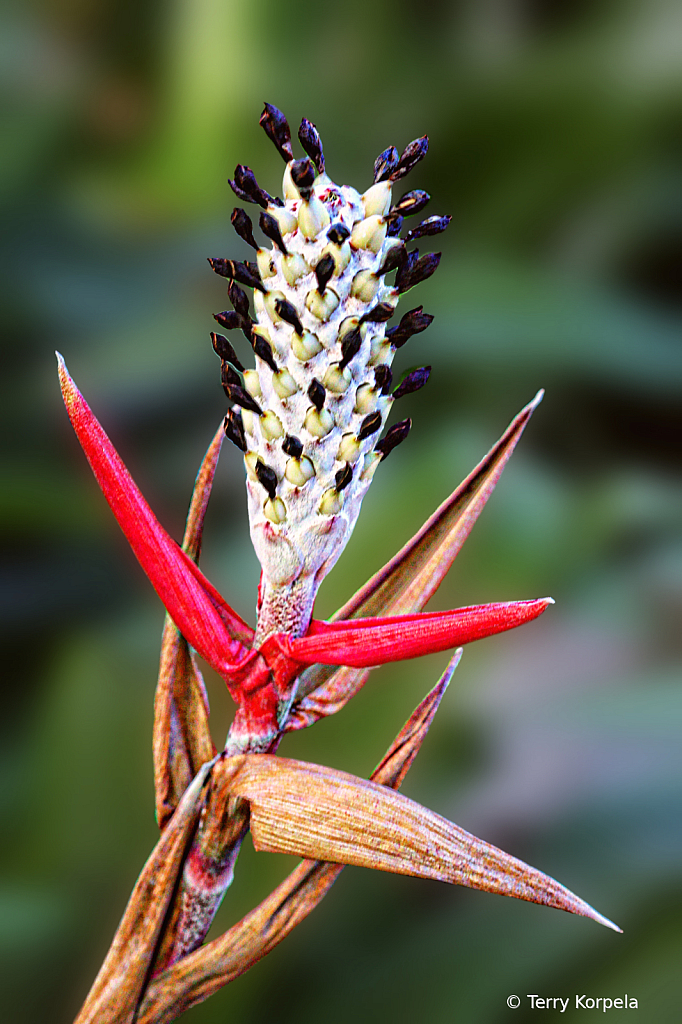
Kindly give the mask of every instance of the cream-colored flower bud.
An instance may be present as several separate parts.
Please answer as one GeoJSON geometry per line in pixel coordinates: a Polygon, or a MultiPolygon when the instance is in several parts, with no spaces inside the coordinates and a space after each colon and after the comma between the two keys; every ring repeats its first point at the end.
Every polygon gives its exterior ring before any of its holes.
{"type": "Polygon", "coordinates": [[[299,336],[294,333],[292,336],[291,347],[294,354],[301,362],[305,362],[317,355],[323,348],[316,335],[306,330],[303,335],[299,336]]]}
{"type": "Polygon", "coordinates": [[[309,239],[314,239],[324,230],[329,226],[330,220],[329,215],[323,203],[313,195],[309,201],[303,200],[298,211],[298,225],[300,230],[305,237],[309,239]]]}
{"type": "Polygon", "coordinates": [[[289,482],[298,487],[302,486],[315,475],[315,470],[312,462],[306,455],[299,458],[292,458],[287,461],[284,475],[289,482]]]}
{"type": "Polygon", "coordinates": [[[262,393],[258,374],[255,369],[248,369],[244,371],[244,385],[249,394],[254,398],[260,397],[262,393]]]}
{"type": "Polygon", "coordinates": [[[259,457],[255,451],[250,451],[245,454],[244,459],[245,466],[249,479],[258,484],[258,477],[256,473],[256,467],[259,457]]]}
{"type": "Polygon", "coordinates": [[[391,205],[392,191],[392,186],[390,182],[386,181],[382,181],[373,185],[363,194],[362,199],[364,214],[366,218],[375,215],[384,216],[389,210],[391,205]]]}
{"type": "Polygon", "coordinates": [[[341,509],[341,497],[338,491],[334,488],[330,488],[323,494],[319,508],[320,513],[324,515],[332,515],[338,513],[341,509]]]}
{"type": "Polygon", "coordinates": [[[285,505],[281,498],[277,497],[273,499],[267,499],[263,507],[263,512],[266,517],[276,525],[283,523],[287,518],[285,505]]]}
{"type": "Polygon", "coordinates": [[[290,397],[298,391],[298,386],[290,373],[285,368],[273,374],[272,381],[273,387],[278,397],[284,400],[290,397]]]}
{"type": "Polygon", "coordinates": [[[277,415],[269,409],[260,417],[260,426],[262,435],[269,441],[282,437],[284,434],[284,429],[281,421],[277,415]]]}
{"type": "Polygon", "coordinates": [[[386,236],[387,225],[380,216],[375,215],[366,218],[354,225],[350,238],[350,245],[356,249],[364,249],[378,253],[382,247],[386,236]]]}
{"type": "Polygon", "coordinates": [[[352,255],[349,243],[345,241],[340,246],[333,243],[330,243],[323,248],[320,258],[328,254],[332,256],[335,262],[336,274],[341,275],[348,265],[352,255]]]}
{"type": "Polygon", "coordinates": [[[285,200],[292,201],[298,200],[301,197],[298,189],[294,183],[291,174],[291,161],[286,166],[283,174],[282,191],[285,200]]]}
{"type": "Polygon", "coordinates": [[[375,297],[381,285],[381,280],[369,270],[364,270],[357,273],[354,277],[351,283],[351,295],[363,302],[368,303],[375,297]]]}
{"type": "Polygon", "coordinates": [[[259,273],[262,280],[275,276],[277,272],[272,255],[271,251],[264,249],[259,249],[257,252],[256,261],[259,273]]]}
{"type": "Polygon", "coordinates": [[[296,230],[298,226],[298,221],[294,212],[284,207],[268,207],[268,213],[276,219],[282,236],[290,234],[296,230]]]}
{"type": "Polygon", "coordinates": [[[341,370],[338,364],[332,364],[327,369],[324,375],[322,382],[326,389],[336,394],[343,394],[348,388],[351,382],[351,373],[347,366],[341,370]]]}
{"type": "Polygon", "coordinates": [[[242,409],[241,413],[243,426],[246,433],[253,433],[254,425],[254,413],[250,410],[242,409]]]}
{"type": "Polygon", "coordinates": [[[292,287],[302,277],[311,272],[311,268],[303,256],[297,253],[290,253],[282,258],[282,272],[288,284],[292,287]]]}
{"type": "Polygon", "coordinates": [[[369,384],[364,384],[357,388],[354,412],[365,415],[375,411],[378,403],[378,390],[374,388],[369,384]]]}
{"type": "Polygon", "coordinates": [[[274,348],[271,336],[267,329],[261,325],[257,323],[255,323],[252,328],[252,334],[257,335],[261,337],[274,349],[274,348]]]}
{"type": "Polygon", "coordinates": [[[356,462],[360,455],[360,445],[353,433],[345,433],[342,437],[337,454],[337,460],[352,463],[356,462]]]}
{"type": "Polygon", "coordinates": [[[322,295],[316,290],[312,290],[307,294],[305,302],[306,308],[318,319],[323,322],[327,321],[338,306],[340,300],[338,295],[332,288],[326,288],[322,295]]]}
{"type": "Polygon", "coordinates": [[[273,323],[281,323],[282,321],[275,308],[275,302],[278,300],[285,300],[285,295],[280,291],[273,291],[268,293],[263,297],[264,307],[266,311],[273,323]]]}
{"type": "Polygon", "coordinates": [[[381,453],[373,451],[366,456],[364,461],[361,479],[366,480],[371,480],[382,458],[381,453]]]}
{"type": "Polygon", "coordinates": [[[314,436],[320,438],[325,437],[334,427],[334,421],[328,410],[324,408],[318,412],[315,407],[311,407],[306,414],[304,425],[308,432],[314,436]]]}
{"type": "Polygon", "coordinates": [[[383,363],[390,363],[393,357],[393,353],[391,343],[387,342],[384,336],[377,334],[372,339],[370,343],[370,353],[368,361],[368,365],[373,366],[383,363]]]}
{"type": "MultiPolygon", "coordinates": [[[[340,343],[348,333],[357,328],[360,322],[360,318],[356,316],[346,317],[339,325],[337,339],[340,343]]],[[[366,325],[362,324],[361,333],[363,329],[366,325]]]]}

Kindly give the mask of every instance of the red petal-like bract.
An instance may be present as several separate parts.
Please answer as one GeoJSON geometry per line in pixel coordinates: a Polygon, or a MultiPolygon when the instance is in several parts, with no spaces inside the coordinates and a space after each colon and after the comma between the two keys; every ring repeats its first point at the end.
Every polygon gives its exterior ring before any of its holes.
{"type": "Polygon", "coordinates": [[[158,522],[110,441],[69,375],[62,358],[58,355],[60,381],[65,404],[74,429],[105,497],[138,560],[183,636],[222,677],[229,677],[238,662],[248,654],[253,631],[224,601],[196,566],[158,522]]]}

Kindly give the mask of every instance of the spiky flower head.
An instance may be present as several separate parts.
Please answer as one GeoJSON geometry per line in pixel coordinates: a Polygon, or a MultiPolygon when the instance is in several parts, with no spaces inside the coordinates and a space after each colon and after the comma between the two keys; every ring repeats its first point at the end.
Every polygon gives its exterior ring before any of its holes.
{"type": "Polygon", "coordinates": [[[286,162],[282,201],[261,190],[251,169],[239,164],[230,185],[240,199],[263,207],[257,224],[268,242],[261,246],[254,237],[252,220],[243,208],[234,208],[232,222],[238,234],[257,251],[255,263],[211,258],[213,270],[230,280],[228,292],[233,308],[214,317],[225,329],[241,328],[256,354],[255,369],[245,369],[227,338],[212,334],[214,348],[221,359],[221,380],[232,405],[224,423],[227,436],[244,452],[251,538],[262,567],[256,642],[277,631],[302,636],[308,627],[318,586],[340,555],[354,528],[362,501],[380,461],[407,435],[412,421],[404,419],[383,432],[394,401],[426,384],[430,367],[418,368],[393,389],[391,366],[396,350],[433,320],[420,306],[407,311],[396,326],[388,327],[401,294],[433,274],[441,254],[407,251],[406,241],[445,230],[450,217],[430,217],[400,239],[403,218],[422,209],[430,198],[424,191],[411,191],[393,203],[393,188],[428,151],[426,136],[409,144],[401,155],[392,146],[375,161],[374,182],[362,195],[352,187],[335,185],[326,173],[321,141],[315,126],[304,118],[297,134],[307,156],[294,160],[288,123],[281,112],[267,103],[260,122],[286,162]],[[240,284],[254,289],[254,317],[240,284]]]}

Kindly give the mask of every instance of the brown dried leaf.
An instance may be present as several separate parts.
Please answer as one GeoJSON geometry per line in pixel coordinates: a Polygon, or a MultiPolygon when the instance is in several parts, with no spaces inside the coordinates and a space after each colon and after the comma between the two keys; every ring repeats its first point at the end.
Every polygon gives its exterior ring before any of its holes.
{"type": "Polygon", "coordinates": [[[203,804],[204,796],[203,787],[211,765],[205,764],[183,796],[177,809],[140,874],[109,951],[86,1000],[74,1024],[131,1024],[151,963],[174,887],[203,804]]]}
{"type": "MultiPolygon", "coordinates": [[[[136,1020],[138,1024],[169,1024],[181,1013],[202,1001],[243,973],[280,943],[319,903],[343,869],[343,865],[304,860],[259,906],[220,937],[197,950],[152,980],[143,998],[136,1020]]],[[[393,743],[371,777],[374,782],[393,788],[399,788],[422,743],[462,653],[460,648],[454,655],[439,681],[414,712],[393,743]]]]}
{"type": "MultiPolygon", "coordinates": [[[[421,611],[441,583],[492,492],[525,427],[544,394],[541,390],[512,422],[499,440],[475,469],[427,521],[414,537],[332,617],[332,621],[363,617],[409,614],[421,611]]],[[[335,713],[365,684],[370,670],[318,665],[307,670],[299,679],[298,698],[286,727],[290,731],[309,726],[320,718],[335,713]]]]}
{"type": "MultiPolygon", "coordinates": [[[[213,757],[215,752],[208,725],[209,706],[203,679],[188,644],[170,617],[166,615],[162,640],[160,664],[155,700],[153,739],[153,751],[157,822],[162,829],[173,813],[182,795],[202,765],[213,757]]],[[[182,548],[198,564],[200,554],[204,519],[224,434],[222,423],[207,451],[197,476],[188,514],[182,548]]]]}

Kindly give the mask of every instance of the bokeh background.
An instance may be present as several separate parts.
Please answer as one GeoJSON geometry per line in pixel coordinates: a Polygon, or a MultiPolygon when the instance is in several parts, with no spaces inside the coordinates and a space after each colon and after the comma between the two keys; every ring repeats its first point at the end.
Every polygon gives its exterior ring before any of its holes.
{"type": "MultiPolygon", "coordinates": [[[[678,1021],[682,1000],[680,770],[681,492],[677,471],[680,436],[682,212],[679,200],[681,9],[671,0],[470,0],[416,5],[399,0],[328,5],[268,0],[26,0],[9,4],[2,17],[4,289],[2,528],[3,706],[0,747],[3,854],[0,912],[3,1018],[14,1024],[72,1020],[100,963],[137,874],[155,840],[150,739],[162,610],[102,501],[59,402],[53,352],[58,347],[163,523],[179,538],[197,464],[225,408],[208,334],[226,291],[204,261],[207,255],[245,255],[228,222],[235,201],[226,182],[237,161],[251,165],[266,188],[277,193],[283,164],[257,124],[265,98],[285,110],[294,128],[305,114],[321,128],[331,177],[367,188],[376,153],[428,132],[432,151],[405,186],[426,188],[434,197],[428,212],[453,214],[440,271],[414,295],[437,320],[401,353],[399,365],[434,364],[428,389],[403,401],[414,432],[377,475],[352,542],[320,594],[318,614],[329,614],[401,545],[479,459],[541,385],[548,393],[433,607],[552,594],[558,603],[539,622],[468,649],[403,791],[557,877],[623,926],[623,937],[566,914],[462,889],[348,868],[317,912],[262,963],[184,1019],[193,1022],[468,1022],[530,1021],[525,994],[637,996],[642,1022],[678,1021]],[[506,1008],[511,992],[523,997],[519,1011],[506,1008]]],[[[442,655],[378,673],[342,714],[284,742],[281,752],[367,775],[446,662],[442,655]]],[[[206,527],[204,569],[241,614],[253,619],[258,568],[248,541],[241,461],[229,443],[224,450],[206,527]]],[[[248,843],[215,928],[225,928],[267,893],[294,862],[253,852],[248,843]]],[[[230,719],[228,695],[209,673],[214,738],[220,743],[230,719]]]]}

